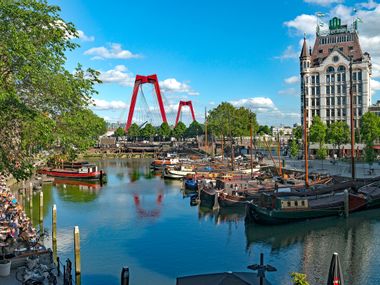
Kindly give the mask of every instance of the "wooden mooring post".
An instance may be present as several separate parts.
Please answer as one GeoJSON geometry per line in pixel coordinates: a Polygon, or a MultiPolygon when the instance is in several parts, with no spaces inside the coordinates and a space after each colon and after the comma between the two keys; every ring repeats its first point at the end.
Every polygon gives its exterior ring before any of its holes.
{"type": "Polygon", "coordinates": [[[344,191],[344,206],[345,214],[345,218],[348,218],[349,216],[349,194],[347,189],[345,190],[344,191]]]}
{"type": "Polygon", "coordinates": [[[54,262],[58,263],[57,254],[57,233],[56,229],[57,223],[57,208],[55,203],[52,208],[52,240],[53,254],[53,258],[54,262]]]}
{"type": "Polygon", "coordinates": [[[43,223],[43,202],[44,204],[43,199],[43,193],[41,190],[39,200],[40,200],[39,203],[39,221],[42,225],[43,223]]]}
{"type": "Polygon", "coordinates": [[[30,218],[32,218],[33,212],[33,185],[31,182],[29,185],[29,204],[30,218]]]}
{"type": "MultiPolygon", "coordinates": [[[[80,258],[80,233],[79,228],[80,227],[76,226],[74,228],[74,246],[75,264],[75,270],[76,280],[78,280],[78,275],[80,280],[81,269],[80,258]]],[[[80,281],[79,282],[80,284],[80,281]]]]}

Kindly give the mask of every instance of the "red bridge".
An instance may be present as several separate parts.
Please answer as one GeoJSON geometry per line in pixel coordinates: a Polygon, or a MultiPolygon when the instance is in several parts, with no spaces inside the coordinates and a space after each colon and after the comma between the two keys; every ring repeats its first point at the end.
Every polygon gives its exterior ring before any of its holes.
{"type": "MultiPolygon", "coordinates": [[[[160,89],[158,79],[156,74],[145,76],[140,75],[136,75],[135,83],[134,84],[131,102],[127,122],[125,128],[126,132],[132,124],[132,120],[136,103],[138,92],[141,85],[148,83],[153,84],[157,98],[161,116],[163,122],[167,123],[167,119],[165,110],[160,89]]],[[[177,125],[181,111],[182,106],[189,106],[191,113],[193,121],[195,121],[195,117],[193,107],[191,101],[180,101],[179,103],[175,126],[177,125]]]]}

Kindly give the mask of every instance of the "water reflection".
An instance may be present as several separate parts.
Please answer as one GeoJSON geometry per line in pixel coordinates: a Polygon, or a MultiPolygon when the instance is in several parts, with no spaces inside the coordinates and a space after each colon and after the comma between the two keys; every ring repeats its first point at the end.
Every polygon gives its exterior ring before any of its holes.
{"type": "MultiPolygon", "coordinates": [[[[378,277],[370,277],[369,270],[374,259],[379,259],[373,254],[380,251],[379,238],[375,233],[378,228],[380,210],[374,210],[351,215],[348,220],[336,217],[309,221],[293,224],[274,226],[246,225],[246,246],[248,251],[257,245],[263,245],[270,248],[272,254],[281,254],[281,252],[288,250],[297,245],[301,246],[301,251],[300,256],[293,257],[301,260],[301,271],[307,274],[311,284],[325,284],[328,272],[328,268],[331,258],[333,252],[338,252],[342,261],[342,265],[346,280],[350,284],[359,284],[364,280],[371,280],[378,277]]],[[[368,284],[375,284],[370,281],[368,284]]]]}
{"type": "Polygon", "coordinates": [[[95,200],[98,196],[101,188],[102,188],[100,184],[83,181],[58,180],[57,180],[55,180],[54,185],[58,191],[57,192],[60,197],[65,201],[83,203],[87,203],[95,200]]]}

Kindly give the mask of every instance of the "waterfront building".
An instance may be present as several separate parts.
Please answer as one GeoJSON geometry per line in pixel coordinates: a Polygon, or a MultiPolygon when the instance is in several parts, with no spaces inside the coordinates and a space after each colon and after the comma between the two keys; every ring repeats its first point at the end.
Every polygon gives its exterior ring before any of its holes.
{"type": "Polygon", "coordinates": [[[350,81],[352,80],[353,103],[354,109],[354,122],[355,128],[359,127],[361,117],[368,109],[371,104],[371,95],[370,80],[372,67],[370,54],[362,51],[360,44],[357,26],[358,21],[356,19],[350,28],[341,24],[341,20],[336,17],[330,20],[328,30],[321,31],[319,22],[317,28],[316,39],[313,47],[308,49],[306,39],[304,39],[300,57],[301,91],[301,114],[303,114],[305,102],[308,127],[310,125],[314,116],[318,116],[328,125],[337,121],[344,121],[350,126],[350,81]],[[352,78],[349,73],[352,67],[352,78]]]}

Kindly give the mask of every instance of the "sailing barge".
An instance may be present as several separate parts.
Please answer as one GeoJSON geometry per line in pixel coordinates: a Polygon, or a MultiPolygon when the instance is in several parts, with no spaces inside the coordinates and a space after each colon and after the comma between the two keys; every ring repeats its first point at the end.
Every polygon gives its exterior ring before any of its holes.
{"type": "Polygon", "coordinates": [[[38,170],[38,173],[53,177],[69,179],[84,180],[95,180],[104,181],[105,177],[103,170],[99,170],[97,166],[92,164],[82,164],[77,167],[67,168],[61,168],[45,167],[38,170]]]}

